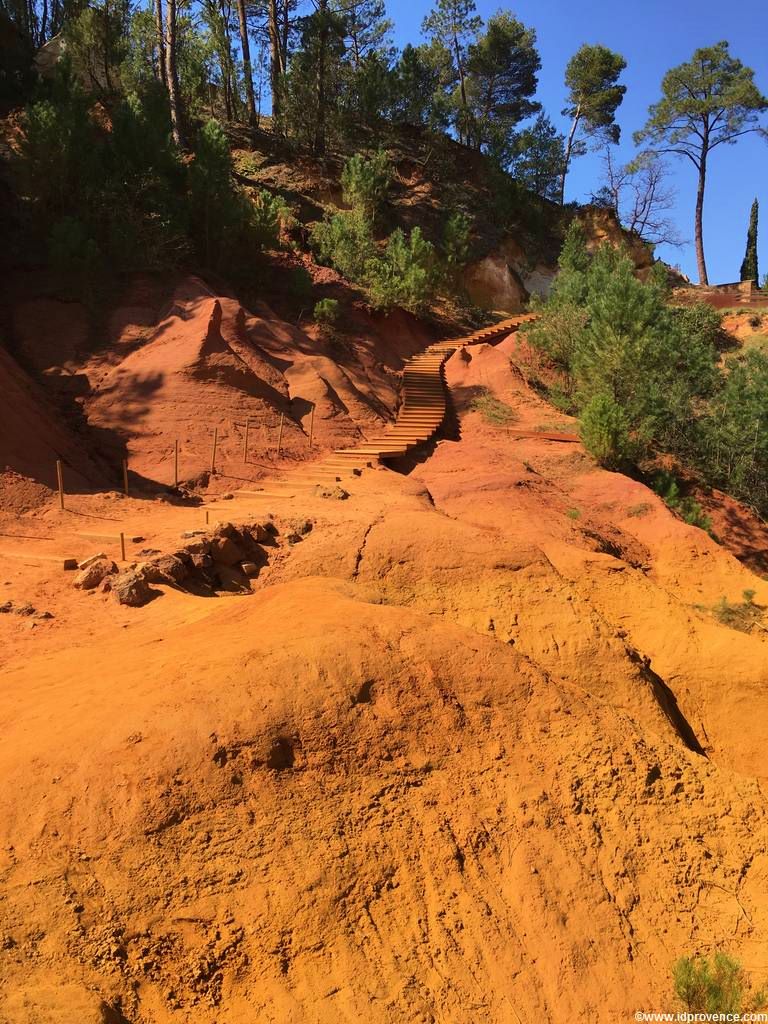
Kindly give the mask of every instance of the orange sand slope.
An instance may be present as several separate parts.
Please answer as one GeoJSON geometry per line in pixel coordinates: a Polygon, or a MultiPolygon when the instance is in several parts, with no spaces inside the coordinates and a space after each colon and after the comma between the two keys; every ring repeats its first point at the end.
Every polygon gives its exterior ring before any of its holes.
{"type": "MultiPolygon", "coordinates": [[[[761,979],[768,957],[768,820],[765,797],[768,730],[768,636],[738,633],[720,624],[710,610],[723,595],[737,601],[748,587],[767,606],[768,586],[704,533],[681,522],[642,484],[596,468],[579,444],[547,439],[574,427],[527,389],[510,365],[516,340],[452,355],[445,369],[456,416],[455,430],[403,476],[379,467],[347,481],[348,501],[332,501],[313,490],[233,499],[229,518],[273,512],[283,537],[296,516],[312,520],[303,540],[275,547],[250,596],[202,599],[169,588],[143,609],[120,608],[109,594],[75,592],[67,580],[22,565],[6,572],[8,597],[45,599],[55,617],[31,630],[21,616],[0,615],[3,657],[0,834],[0,1022],[273,1024],[615,1021],[640,1009],[671,1009],[670,963],[688,952],[727,948],[761,979]],[[486,423],[471,402],[483,387],[518,411],[515,432],[486,423]]],[[[146,546],[166,550],[189,525],[190,510],[104,497],[75,500],[63,517],[49,508],[25,519],[23,529],[65,530],[69,516],[141,516],[146,546]]]]}

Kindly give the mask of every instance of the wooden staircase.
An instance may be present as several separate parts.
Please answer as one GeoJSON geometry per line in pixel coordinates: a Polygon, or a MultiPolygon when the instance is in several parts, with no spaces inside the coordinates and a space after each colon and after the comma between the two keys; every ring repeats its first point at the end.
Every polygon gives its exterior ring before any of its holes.
{"type": "Polygon", "coordinates": [[[520,315],[461,338],[437,342],[408,361],[403,369],[402,402],[396,421],[357,445],[335,450],[333,454],[320,462],[305,466],[280,479],[269,482],[269,492],[283,488],[296,491],[320,485],[334,486],[352,482],[366,470],[394,458],[398,458],[430,440],[442,425],[446,414],[446,387],[444,379],[444,363],[459,348],[498,340],[515,330],[522,324],[534,318],[530,315],[520,315]]]}

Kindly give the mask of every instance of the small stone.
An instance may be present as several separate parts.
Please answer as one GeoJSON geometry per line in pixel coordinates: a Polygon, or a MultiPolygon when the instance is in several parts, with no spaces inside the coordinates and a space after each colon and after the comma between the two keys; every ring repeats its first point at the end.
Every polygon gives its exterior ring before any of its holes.
{"type": "Polygon", "coordinates": [[[221,495],[221,500],[231,500],[234,498],[234,494],[230,492],[228,492],[221,495]]]}
{"type": "Polygon", "coordinates": [[[15,613],[21,616],[31,616],[35,614],[36,610],[31,604],[25,603],[24,605],[20,606],[15,609],[15,613]]]}
{"type": "Polygon", "coordinates": [[[252,562],[243,562],[241,565],[242,570],[245,575],[249,577],[254,577],[258,576],[259,572],[259,567],[256,563],[252,562]]]}
{"type": "Polygon", "coordinates": [[[48,620],[53,619],[54,615],[49,611],[44,611],[37,614],[37,619],[48,620]]]}
{"type": "Polygon", "coordinates": [[[350,497],[348,492],[338,485],[331,488],[319,485],[315,489],[315,493],[318,497],[340,500],[345,500],[350,497]]]}
{"type": "Polygon", "coordinates": [[[202,536],[205,536],[206,531],[202,530],[190,530],[181,532],[181,539],[189,539],[202,536]]]}
{"type": "Polygon", "coordinates": [[[0,605],[0,613],[9,613],[13,611],[13,601],[8,601],[0,605]]]}

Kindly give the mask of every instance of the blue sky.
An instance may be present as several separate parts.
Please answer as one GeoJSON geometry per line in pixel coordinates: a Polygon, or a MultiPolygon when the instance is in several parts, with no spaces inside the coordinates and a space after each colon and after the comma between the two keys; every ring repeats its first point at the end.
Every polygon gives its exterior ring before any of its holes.
{"type": "MultiPolygon", "coordinates": [[[[645,123],[649,104],[659,98],[661,80],[667,69],[689,59],[695,48],[727,39],[732,54],[754,69],[758,87],[768,95],[768,14],[761,2],[738,8],[718,0],[652,0],[631,4],[617,0],[543,0],[521,0],[509,9],[526,24],[536,29],[542,62],[537,98],[557,126],[567,129],[560,112],[564,104],[563,74],[567,61],[582,43],[601,43],[623,54],[628,64],[622,80],[628,89],[617,118],[623,132],[618,154],[624,162],[635,154],[631,134],[645,123]]],[[[749,209],[755,196],[761,201],[761,227],[759,253],[761,278],[768,270],[768,142],[752,134],[732,146],[718,147],[711,156],[704,216],[704,240],[710,283],[737,281],[745,246],[749,209]]],[[[682,238],[689,240],[682,248],[658,247],[657,254],[697,280],[692,241],[696,178],[693,166],[685,159],[672,157],[672,182],[679,192],[673,216],[682,238]]],[[[431,4],[428,0],[387,0],[388,12],[395,24],[395,43],[420,42],[420,25],[431,4]]],[[[586,201],[598,182],[602,165],[599,156],[590,154],[573,162],[567,185],[566,200],[586,201]]],[[[491,0],[476,0],[479,13],[485,20],[501,6],[491,0]]]]}

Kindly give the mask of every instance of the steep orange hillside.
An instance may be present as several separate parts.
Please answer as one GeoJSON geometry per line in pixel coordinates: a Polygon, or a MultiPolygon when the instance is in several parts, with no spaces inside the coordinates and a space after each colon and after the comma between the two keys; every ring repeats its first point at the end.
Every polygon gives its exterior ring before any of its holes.
{"type": "MultiPolygon", "coordinates": [[[[453,410],[443,437],[395,470],[381,466],[343,476],[344,501],[327,488],[268,478],[265,493],[212,501],[212,517],[265,524],[262,566],[247,592],[203,598],[162,582],[142,609],[117,604],[113,587],[83,591],[32,557],[47,542],[82,558],[99,542],[78,539],[82,521],[140,536],[127,555],[133,563],[170,552],[224,551],[197,507],[104,494],[69,498],[64,514],[51,504],[1,527],[6,534],[39,538],[3,573],[9,613],[0,616],[3,667],[0,832],[0,1022],[86,1024],[411,1022],[614,1021],[640,1010],[671,1009],[671,965],[680,955],[726,948],[760,981],[768,958],[768,818],[765,798],[768,727],[768,638],[762,626],[741,634],[720,622],[713,608],[751,588],[760,609],[768,605],[768,585],[702,532],[681,522],[641,483],[599,469],[578,443],[547,439],[574,427],[525,386],[514,367],[517,339],[453,354],[446,367],[453,410]],[[507,422],[487,422],[480,400],[490,394],[515,412],[507,422]],[[15,613],[27,601],[54,618],[15,613]]],[[[186,338],[176,374],[232,356],[234,340],[223,349],[226,303],[214,335],[181,332],[168,317],[169,348],[186,338]]],[[[225,387],[233,363],[227,362],[212,387],[225,387]]]]}

